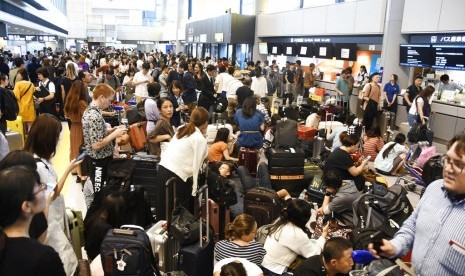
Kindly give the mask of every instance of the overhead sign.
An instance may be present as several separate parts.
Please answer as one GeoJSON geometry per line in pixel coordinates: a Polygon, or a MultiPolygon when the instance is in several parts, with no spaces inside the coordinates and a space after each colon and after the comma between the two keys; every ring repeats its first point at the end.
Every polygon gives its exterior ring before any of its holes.
{"type": "Polygon", "coordinates": [[[26,41],[49,42],[57,42],[58,40],[58,36],[52,35],[29,35],[13,34],[9,34],[8,36],[8,40],[15,41],[26,41]]]}
{"type": "Polygon", "coordinates": [[[222,33],[215,33],[214,38],[216,43],[217,42],[223,42],[224,40],[224,34],[222,33]]]}

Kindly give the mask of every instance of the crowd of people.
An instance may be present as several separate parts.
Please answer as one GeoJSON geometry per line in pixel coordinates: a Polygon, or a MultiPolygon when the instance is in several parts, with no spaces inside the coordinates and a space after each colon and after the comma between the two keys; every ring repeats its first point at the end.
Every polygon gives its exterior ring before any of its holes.
{"type": "MultiPolygon", "coordinates": [[[[36,56],[29,54],[26,61],[19,57],[13,59],[14,66],[0,75],[1,93],[11,88],[17,101],[24,126],[26,139],[24,151],[11,151],[0,163],[0,275],[29,275],[35,273],[51,275],[72,275],[77,268],[77,258],[66,235],[65,203],[61,192],[69,174],[74,174],[77,182],[83,184],[88,180],[92,183],[93,197],[85,219],[85,250],[90,261],[99,255],[100,246],[108,229],[121,227],[121,213],[125,203],[121,197],[103,195],[108,166],[114,158],[115,150],[128,133],[126,125],[111,126],[107,119],[117,115],[111,107],[113,103],[133,100],[143,105],[147,122],[146,127],[148,152],[159,157],[157,176],[155,209],[157,221],[166,219],[165,182],[174,178],[177,199],[188,210],[194,211],[194,198],[200,185],[198,176],[204,161],[219,162],[218,175],[227,180],[236,177],[239,181],[234,184],[239,204],[245,204],[239,198],[256,186],[272,187],[266,163],[259,162],[256,176],[252,177],[247,168],[233,165],[238,162],[237,148],[244,147],[260,151],[273,146],[276,124],[282,117],[271,112],[270,97],[291,94],[294,99],[301,95],[306,97],[318,76],[313,63],[306,73],[299,60],[280,71],[276,62],[249,62],[247,71],[240,71],[224,59],[216,64],[209,59],[200,60],[179,54],[153,52],[97,51],[46,56],[42,51],[36,56]],[[58,176],[52,162],[56,152],[62,127],[70,128],[70,161],[63,175],[58,176]],[[209,124],[216,122],[213,115],[222,103],[227,105],[225,121],[234,129],[219,128],[211,145],[206,137],[209,124]],[[86,166],[76,158],[82,151],[87,155],[86,166]]],[[[313,239],[308,224],[314,206],[305,199],[292,199],[287,191],[281,190],[276,192],[285,203],[280,215],[271,225],[263,245],[256,242],[257,224],[254,217],[243,213],[243,206],[232,208],[233,222],[225,227],[226,239],[215,244],[215,275],[290,275],[292,264],[299,256],[305,259],[292,275],[325,275],[348,274],[353,265],[352,246],[347,239],[331,236],[328,225],[320,225],[322,234],[313,239]]],[[[373,123],[380,105],[384,105],[386,110],[396,114],[398,89],[396,74],[381,90],[379,73],[368,74],[363,65],[355,79],[350,68],[344,69],[335,84],[335,90],[347,104],[354,84],[359,84],[363,93],[360,103],[364,108],[363,125],[366,131],[364,138],[351,132],[351,125],[360,126],[351,115],[342,117],[344,123],[329,136],[333,146],[323,168],[323,180],[325,184],[325,200],[315,212],[318,217],[333,214],[343,226],[352,226],[352,204],[365,187],[364,171],[370,159],[379,174],[399,175],[409,147],[403,134],[396,135],[393,141],[383,142],[381,130],[373,123]],[[353,155],[360,152],[364,156],[354,161],[353,155]]],[[[453,272],[459,274],[465,273],[463,266],[457,265],[464,256],[447,247],[450,240],[460,244],[464,240],[463,231],[452,231],[463,217],[465,136],[460,134],[450,142],[447,154],[442,157],[444,179],[431,184],[416,210],[391,241],[383,240],[380,253],[370,246],[372,254],[389,257],[404,255],[412,248],[414,270],[422,274],[453,272]],[[440,234],[430,233],[429,222],[444,230],[440,234]],[[441,210],[446,210],[451,215],[446,218],[441,210]],[[442,198],[433,197],[438,194],[444,194],[442,198]],[[433,238],[433,242],[419,243],[433,238]]],[[[409,108],[408,123],[424,123],[431,111],[428,101],[435,90],[430,86],[421,88],[421,78],[416,78],[404,98],[409,108]]],[[[320,108],[302,120],[315,130],[324,114],[320,108]]],[[[4,134],[7,126],[0,121],[4,134]]]]}

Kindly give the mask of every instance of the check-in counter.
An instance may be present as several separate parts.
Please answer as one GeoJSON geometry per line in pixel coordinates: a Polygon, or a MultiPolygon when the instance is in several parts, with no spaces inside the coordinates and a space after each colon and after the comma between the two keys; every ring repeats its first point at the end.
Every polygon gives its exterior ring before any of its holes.
{"type": "Polygon", "coordinates": [[[464,131],[465,129],[465,106],[459,104],[442,102],[443,101],[433,101],[431,107],[432,111],[435,112],[432,119],[430,126],[434,133],[434,137],[447,141],[453,138],[454,135],[464,131]]]}
{"type": "MultiPolygon", "coordinates": [[[[431,107],[434,114],[430,126],[434,133],[434,137],[448,142],[456,134],[465,131],[465,106],[460,104],[441,102],[443,101],[433,101],[431,107]]],[[[397,96],[398,105],[395,125],[399,127],[402,122],[407,122],[407,110],[403,103],[403,95],[397,96]]],[[[352,114],[357,114],[358,87],[354,87],[352,93],[350,100],[350,110],[352,114]]],[[[319,80],[315,82],[318,87],[325,88],[332,96],[337,94],[334,89],[334,82],[333,82],[319,80]]]]}

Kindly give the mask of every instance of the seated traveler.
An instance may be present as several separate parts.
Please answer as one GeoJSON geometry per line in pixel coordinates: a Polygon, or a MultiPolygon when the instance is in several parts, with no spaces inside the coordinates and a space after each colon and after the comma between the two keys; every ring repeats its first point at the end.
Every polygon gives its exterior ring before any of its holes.
{"type": "Polygon", "coordinates": [[[245,259],[241,258],[227,258],[220,261],[215,265],[214,270],[214,276],[263,276],[263,273],[259,266],[245,259]]]}
{"type": "Polygon", "coordinates": [[[400,133],[396,135],[396,136],[393,142],[390,142],[385,145],[377,156],[374,162],[374,165],[377,171],[378,172],[387,175],[396,175],[399,171],[400,167],[401,168],[406,157],[406,154],[408,150],[406,143],[406,138],[404,134],[400,133]]]}
{"type": "Polygon", "coordinates": [[[238,161],[238,159],[230,156],[234,150],[235,138],[233,137],[230,138],[230,133],[229,129],[225,128],[220,128],[217,132],[215,139],[213,143],[209,149],[209,162],[219,162],[223,160],[228,160],[236,162],[238,161]]]}

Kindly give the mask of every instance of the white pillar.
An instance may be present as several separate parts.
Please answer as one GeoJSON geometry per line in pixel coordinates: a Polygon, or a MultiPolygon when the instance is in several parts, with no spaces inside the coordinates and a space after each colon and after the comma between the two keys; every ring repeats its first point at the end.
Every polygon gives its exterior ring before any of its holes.
{"type": "Polygon", "coordinates": [[[267,56],[268,55],[265,55],[259,54],[259,50],[258,43],[260,41],[257,36],[258,22],[258,16],[264,12],[268,1],[266,0],[257,0],[255,5],[256,15],[255,28],[255,32],[253,48],[253,60],[255,61],[259,60],[263,62],[264,61],[266,60],[267,56]]]}

